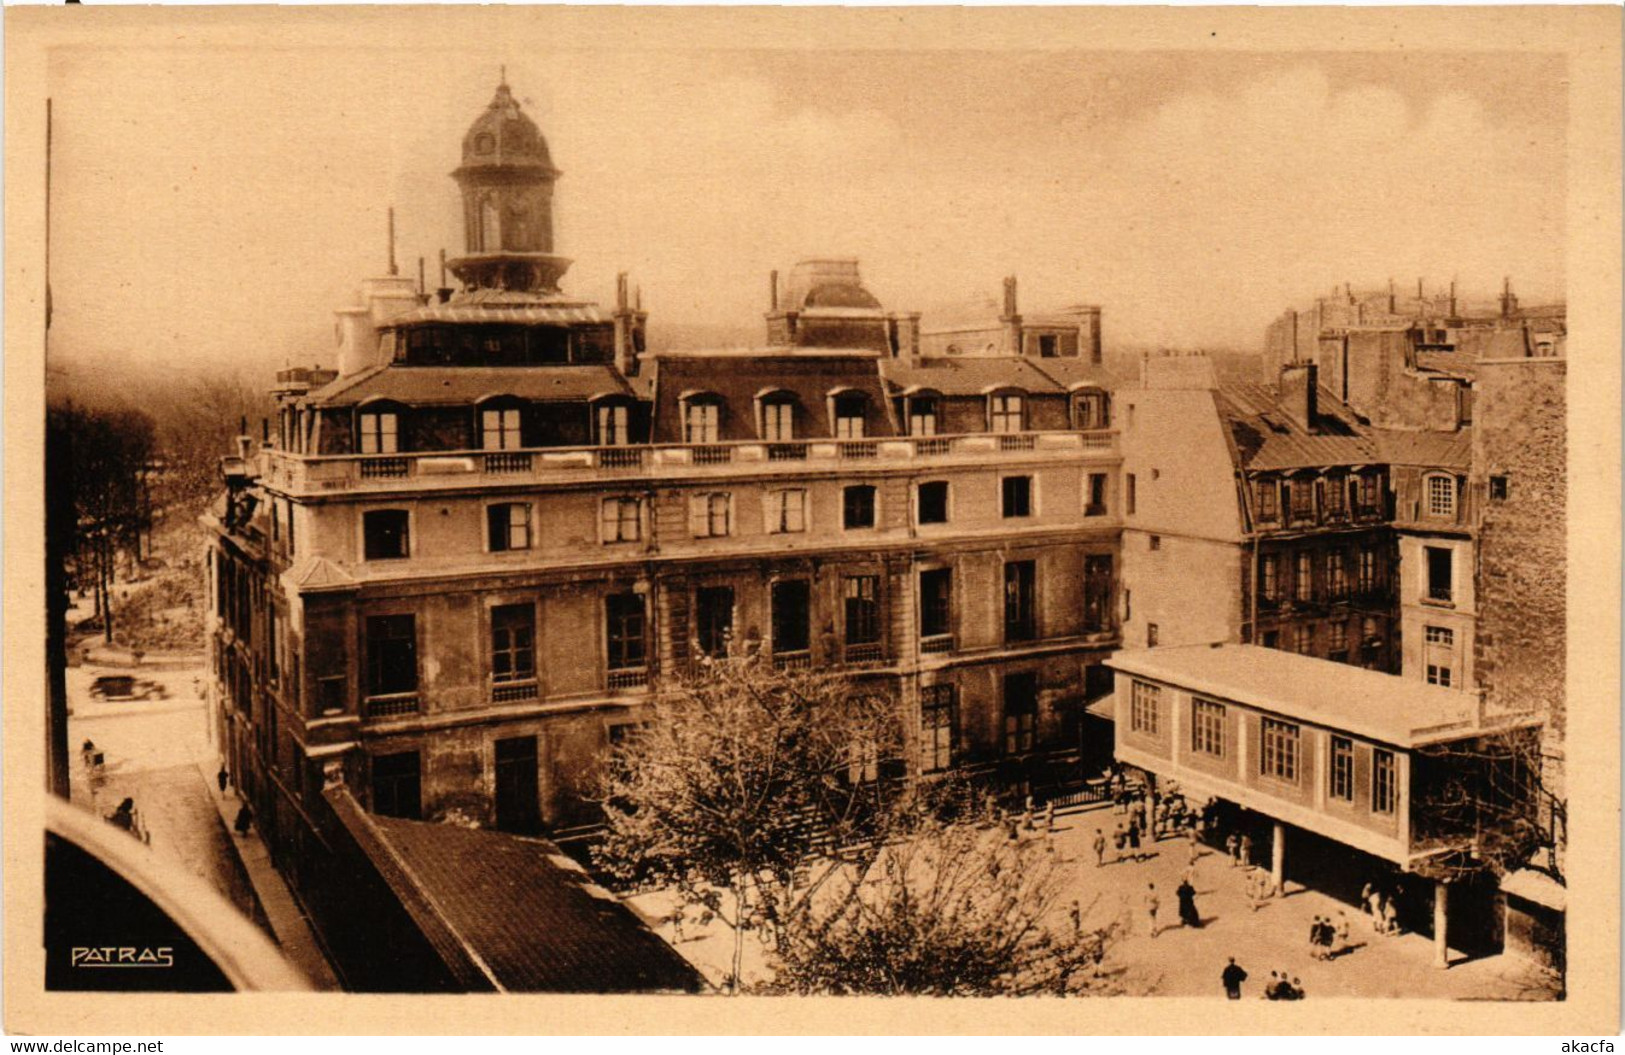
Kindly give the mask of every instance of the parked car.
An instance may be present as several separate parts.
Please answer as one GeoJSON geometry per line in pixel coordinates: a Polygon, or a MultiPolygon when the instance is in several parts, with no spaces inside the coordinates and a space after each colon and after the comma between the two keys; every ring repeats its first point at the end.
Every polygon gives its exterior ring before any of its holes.
{"type": "Polygon", "coordinates": [[[164,686],[151,680],[137,678],[132,675],[101,675],[94,680],[89,691],[92,696],[112,701],[142,699],[166,699],[168,694],[164,686]]]}

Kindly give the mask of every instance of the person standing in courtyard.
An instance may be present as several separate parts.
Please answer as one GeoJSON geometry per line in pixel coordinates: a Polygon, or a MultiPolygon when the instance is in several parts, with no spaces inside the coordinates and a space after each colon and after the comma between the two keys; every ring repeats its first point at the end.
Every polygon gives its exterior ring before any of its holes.
{"type": "Polygon", "coordinates": [[[1176,895],[1178,902],[1178,913],[1183,926],[1195,929],[1201,927],[1201,921],[1194,901],[1195,889],[1187,876],[1176,889],[1176,895]]]}
{"type": "Polygon", "coordinates": [[[1351,923],[1344,910],[1339,910],[1335,930],[1334,955],[1341,955],[1351,948],[1350,939],[1351,923]]]}
{"type": "Polygon", "coordinates": [[[1247,977],[1247,972],[1237,964],[1233,956],[1228,958],[1228,963],[1221,974],[1221,979],[1227,998],[1231,1000],[1239,1000],[1241,996],[1241,986],[1247,977]]]}
{"type": "Polygon", "coordinates": [[[1252,862],[1252,854],[1253,844],[1250,835],[1243,833],[1239,841],[1240,863],[1244,866],[1250,866],[1252,862]]]}
{"type": "Polygon", "coordinates": [[[223,764],[217,774],[217,785],[220,793],[224,795],[229,785],[229,775],[227,770],[223,764]]]}
{"type": "Polygon", "coordinates": [[[1400,933],[1396,903],[1395,898],[1387,898],[1383,906],[1383,932],[1388,935],[1396,935],[1400,933]]]}
{"type": "Polygon", "coordinates": [[[1240,864],[1240,840],[1238,835],[1235,831],[1231,831],[1228,835],[1225,841],[1225,845],[1227,853],[1231,859],[1231,864],[1233,868],[1240,864]]]}
{"type": "Polygon", "coordinates": [[[1140,829],[1136,824],[1131,823],[1126,832],[1129,851],[1137,862],[1143,860],[1140,829]]]}
{"type": "Polygon", "coordinates": [[[245,801],[237,813],[233,827],[239,836],[246,836],[250,829],[253,818],[252,810],[245,801]]]}
{"type": "Polygon", "coordinates": [[[1201,844],[1197,830],[1193,827],[1188,830],[1189,864],[1190,868],[1194,870],[1201,855],[1201,844]]]}
{"type": "Polygon", "coordinates": [[[1097,868],[1103,865],[1106,840],[1102,830],[1097,828],[1092,845],[1097,859],[1097,868]]]}
{"type": "Polygon", "coordinates": [[[1148,937],[1156,938],[1158,931],[1158,913],[1160,906],[1160,900],[1156,892],[1154,883],[1149,883],[1144,903],[1148,921],[1148,937]]]}

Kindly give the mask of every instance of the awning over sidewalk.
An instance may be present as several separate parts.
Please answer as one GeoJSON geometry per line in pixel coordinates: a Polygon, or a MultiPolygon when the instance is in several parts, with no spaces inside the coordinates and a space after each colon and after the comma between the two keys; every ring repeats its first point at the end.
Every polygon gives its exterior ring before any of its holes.
{"type": "Polygon", "coordinates": [[[1547,874],[1531,869],[1522,869],[1504,876],[1500,885],[1502,892],[1543,906],[1558,912],[1566,912],[1566,887],[1547,874]]]}

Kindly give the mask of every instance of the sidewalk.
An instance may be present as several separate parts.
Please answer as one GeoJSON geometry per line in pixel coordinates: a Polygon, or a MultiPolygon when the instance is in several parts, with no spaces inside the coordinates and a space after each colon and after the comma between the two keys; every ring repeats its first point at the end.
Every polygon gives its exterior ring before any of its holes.
{"type": "Polygon", "coordinates": [[[198,759],[197,766],[235,850],[279,945],[286,956],[310,981],[314,989],[321,991],[337,991],[342,988],[323,954],[313,931],[282,877],[271,862],[268,852],[255,829],[251,829],[247,835],[237,836],[232,827],[241,802],[233,791],[220,792],[214,773],[209,772],[208,759],[198,759]]]}

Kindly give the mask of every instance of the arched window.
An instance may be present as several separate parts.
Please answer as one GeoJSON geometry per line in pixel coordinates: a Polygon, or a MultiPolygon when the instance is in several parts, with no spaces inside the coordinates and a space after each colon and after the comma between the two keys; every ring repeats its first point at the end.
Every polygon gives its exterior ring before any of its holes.
{"type": "Polygon", "coordinates": [[[865,434],[865,419],[867,400],[861,392],[849,389],[836,389],[830,393],[829,398],[831,422],[834,436],[841,439],[862,439],[865,434]]]}
{"type": "Polygon", "coordinates": [[[498,252],[501,247],[500,224],[500,215],[496,204],[490,195],[481,199],[480,212],[481,250],[485,252],[498,252]]]}
{"type": "Polygon", "coordinates": [[[988,423],[989,431],[996,433],[1017,433],[1025,430],[1025,394],[1018,391],[1005,391],[989,395],[988,423]]]}
{"type": "Polygon", "coordinates": [[[375,402],[363,406],[357,410],[357,450],[363,454],[397,454],[402,448],[400,438],[402,414],[398,404],[375,402]]]}
{"type": "Polygon", "coordinates": [[[927,437],[936,435],[938,431],[940,401],[937,393],[928,391],[909,394],[906,398],[908,434],[912,436],[927,437]]]}
{"type": "Polygon", "coordinates": [[[796,437],[795,418],[796,400],[793,394],[785,391],[764,391],[757,396],[760,438],[768,442],[790,442],[796,437]]]}
{"type": "Polygon", "coordinates": [[[682,401],[683,442],[690,444],[713,444],[719,442],[722,404],[720,398],[710,393],[685,394],[682,401]]]}
{"type": "Polygon", "coordinates": [[[522,447],[522,402],[513,397],[495,397],[482,401],[478,406],[479,443],[482,449],[490,451],[513,450],[522,447]]]}
{"type": "Polygon", "coordinates": [[[1108,394],[1103,390],[1092,388],[1083,388],[1074,395],[1073,406],[1074,428],[1079,430],[1100,429],[1108,428],[1110,424],[1110,407],[1108,394]]]}

